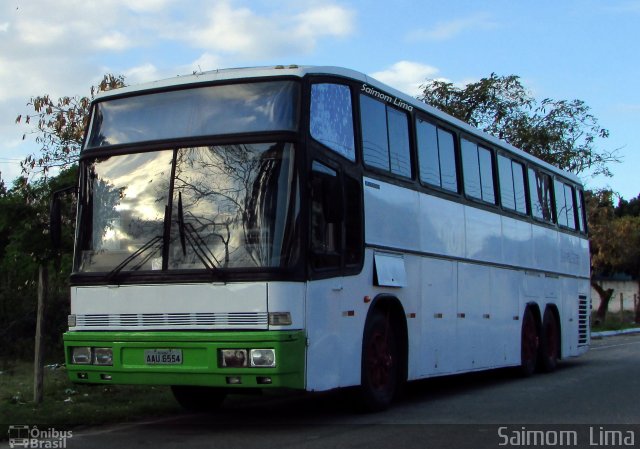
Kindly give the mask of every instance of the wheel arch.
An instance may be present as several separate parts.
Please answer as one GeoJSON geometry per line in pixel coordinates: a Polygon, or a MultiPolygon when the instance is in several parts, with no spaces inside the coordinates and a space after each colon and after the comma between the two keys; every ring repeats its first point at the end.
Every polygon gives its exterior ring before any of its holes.
{"type": "Polygon", "coordinates": [[[391,323],[398,331],[401,344],[400,351],[402,372],[401,373],[401,382],[408,380],[408,360],[409,336],[405,310],[397,296],[390,294],[378,294],[372,301],[365,320],[365,328],[367,322],[373,314],[380,312],[389,316],[391,323]]]}

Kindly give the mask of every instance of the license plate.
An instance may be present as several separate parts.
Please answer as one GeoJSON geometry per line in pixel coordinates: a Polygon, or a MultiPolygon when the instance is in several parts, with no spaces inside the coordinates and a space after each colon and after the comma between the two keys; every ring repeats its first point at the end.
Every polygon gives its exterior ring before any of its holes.
{"type": "Polygon", "coordinates": [[[178,349],[155,349],[153,350],[145,350],[144,355],[146,364],[182,364],[182,350],[178,349]]]}

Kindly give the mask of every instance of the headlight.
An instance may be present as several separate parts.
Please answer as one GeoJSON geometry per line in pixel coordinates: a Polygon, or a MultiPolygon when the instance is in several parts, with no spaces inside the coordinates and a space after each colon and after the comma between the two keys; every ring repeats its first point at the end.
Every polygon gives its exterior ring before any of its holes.
{"type": "Polygon", "coordinates": [[[276,326],[287,326],[292,324],[292,320],[290,312],[269,312],[269,325],[276,326]]]}
{"type": "Polygon", "coordinates": [[[98,365],[113,366],[113,353],[112,348],[94,348],[93,355],[93,364],[98,365]]]}
{"type": "Polygon", "coordinates": [[[275,349],[252,349],[250,352],[250,359],[252,367],[276,367],[275,349]]]}
{"type": "Polygon", "coordinates": [[[220,357],[220,365],[223,367],[248,367],[247,349],[222,349],[219,351],[220,357]]]}
{"type": "Polygon", "coordinates": [[[75,314],[71,314],[69,315],[68,316],[68,327],[76,327],[77,322],[77,318],[75,314]]]}
{"type": "Polygon", "coordinates": [[[74,364],[87,365],[92,363],[92,349],[89,347],[73,347],[71,356],[73,365],[74,364]]]}

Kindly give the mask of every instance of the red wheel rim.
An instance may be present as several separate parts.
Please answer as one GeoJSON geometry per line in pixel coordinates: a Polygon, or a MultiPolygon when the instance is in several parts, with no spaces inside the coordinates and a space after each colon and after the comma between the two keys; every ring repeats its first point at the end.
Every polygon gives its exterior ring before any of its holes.
{"type": "Polygon", "coordinates": [[[538,338],[535,323],[533,319],[528,312],[525,316],[525,320],[523,328],[522,343],[522,353],[523,361],[530,362],[535,361],[538,345],[538,338]]]}
{"type": "Polygon", "coordinates": [[[546,353],[549,358],[553,360],[557,359],[559,355],[558,338],[558,331],[555,319],[552,318],[548,321],[545,332],[546,332],[546,353]]]}
{"type": "Polygon", "coordinates": [[[393,361],[388,339],[386,335],[380,330],[376,330],[372,335],[368,350],[368,365],[367,367],[370,379],[371,386],[376,389],[385,389],[389,387],[392,376],[392,369],[393,361]]]}

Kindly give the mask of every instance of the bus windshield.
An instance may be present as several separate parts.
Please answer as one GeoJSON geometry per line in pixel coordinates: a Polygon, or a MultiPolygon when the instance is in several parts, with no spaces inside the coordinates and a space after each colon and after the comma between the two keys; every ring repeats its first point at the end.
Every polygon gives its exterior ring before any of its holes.
{"type": "Polygon", "coordinates": [[[286,237],[296,223],[299,212],[297,183],[294,179],[294,144],[282,142],[191,147],[84,159],[82,164],[84,192],[80,200],[79,229],[85,230],[79,237],[76,272],[104,272],[114,274],[125,271],[207,270],[284,267],[288,262],[292,242],[286,237]]]}
{"type": "Polygon", "coordinates": [[[91,148],[174,139],[243,133],[278,131],[295,131],[298,123],[299,84],[293,81],[273,81],[210,86],[160,92],[99,101],[94,108],[91,127],[85,148],[91,148]]]}

